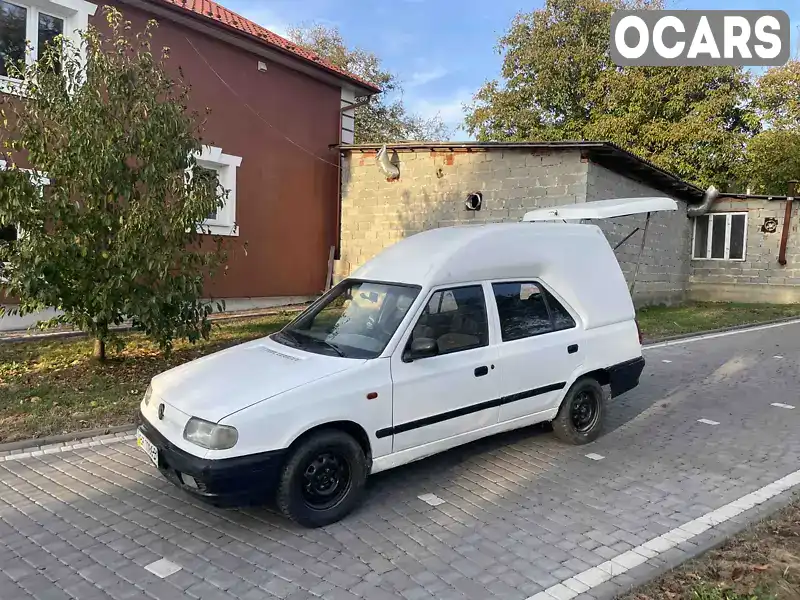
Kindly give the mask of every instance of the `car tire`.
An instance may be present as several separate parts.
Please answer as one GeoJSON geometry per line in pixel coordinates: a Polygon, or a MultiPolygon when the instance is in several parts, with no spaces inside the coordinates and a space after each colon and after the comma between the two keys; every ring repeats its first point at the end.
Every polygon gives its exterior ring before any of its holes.
{"type": "Polygon", "coordinates": [[[276,497],[277,508],[287,517],[304,526],[314,528],[336,522],[352,511],[361,500],[368,471],[367,459],[361,445],[350,435],[342,431],[331,429],[316,432],[299,442],[282,469],[276,497]]]}
{"type": "Polygon", "coordinates": [[[604,422],[606,406],[605,391],[596,379],[589,377],[584,377],[575,382],[567,393],[556,417],[552,422],[553,432],[558,439],[566,443],[574,445],[583,445],[596,440],[602,432],[604,422]]]}

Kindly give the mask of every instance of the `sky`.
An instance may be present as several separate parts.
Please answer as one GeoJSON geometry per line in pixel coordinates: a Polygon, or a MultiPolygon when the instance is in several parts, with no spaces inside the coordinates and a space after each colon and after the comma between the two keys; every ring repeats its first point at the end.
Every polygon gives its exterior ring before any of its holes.
{"type": "MultiPolygon", "coordinates": [[[[463,127],[464,107],[484,82],[499,77],[502,58],[496,48],[498,39],[508,28],[517,12],[529,12],[542,6],[543,0],[330,0],[217,0],[224,5],[280,35],[285,35],[288,26],[316,23],[338,27],[347,43],[374,52],[383,60],[385,66],[400,77],[405,91],[403,100],[410,110],[426,117],[439,115],[453,131],[452,139],[469,139],[463,127]]],[[[800,43],[800,0],[671,0],[668,7],[676,9],[785,10],[793,21],[793,54],[797,54],[800,43]]]]}

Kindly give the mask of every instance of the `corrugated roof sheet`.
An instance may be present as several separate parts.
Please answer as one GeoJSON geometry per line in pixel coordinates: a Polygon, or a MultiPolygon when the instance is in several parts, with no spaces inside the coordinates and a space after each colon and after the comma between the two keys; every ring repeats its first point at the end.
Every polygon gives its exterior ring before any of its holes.
{"type": "Polygon", "coordinates": [[[211,0],[157,0],[203,17],[221,24],[258,39],[264,44],[296,56],[300,59],[318,66],[340,77],[376,92],[381,90],[373,84],[335,65],[316,53],[304,47],[298,45],[211,0]]]}

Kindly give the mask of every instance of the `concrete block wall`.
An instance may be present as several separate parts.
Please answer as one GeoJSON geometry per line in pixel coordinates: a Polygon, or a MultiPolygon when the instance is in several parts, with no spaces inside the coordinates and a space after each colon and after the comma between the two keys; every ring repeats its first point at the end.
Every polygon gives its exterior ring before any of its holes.
{"type": "MultiPolygon", "coordinates": [[[[504,148],[485,151],[457,152],[399,151],[394,158],[400,169],[400,179],[389,182],[376,166],[375,152],[349,151],[343,167],[341,254],[335,270],[337,279],[346,276],[386,247],[408,236],[431,228],[470,223],[519,221],[527,210],[618,197],[664,196],[661,192],[591,162],[578,151],[536,151],[504,148]],[[483,192],[483,207],[479,212],[468,211],[464,205],[467,194],[474,191],[483,192]]],[[[655,215],[652,219],[634,296],[637,304],[678,302],[684,299],[689,271],[690,223],[685,214],[685,203],[681,202],[681,209],[675,213],[655,215]]],[[[613,246],[638,225],[643,227],[645,219],[641,217],[598,222],[613,246]]],[[[638,232],[617,253],[627,278],[632,276],[641,236],[638,232]]]]}
{"type": "MultiPolygon", "coordinates": [[[[686,202],[678,201],[679,207],[677,211],[652,213],[645,246],[642,254],[633,298],[637,304],[672,304],[682,302],[686,296],[690,271],[691,233],[691,220],[686,217],[686,202]]],[[[587,182],[587,202],[614,198],[666,196],[662,192],[639,182],[622,176],[595,163],[589,163],[587,182]]],[[[597,221],[613,248],[638,226],[640,230],[615,251],[629,285],[633,278],[646,220],[645,215],[597,221]]]]}
{"type": "Polygon", "coordinates": [[[535,152],[528,149],[498,150],[461,152],[401,151],[394,156],[401,172],[398,180],[389,182],[377,167],[374,152],[351,151],[347,158],[343,178],[342,201],[341,257],[335,269],[338,277],[346,276],[386,247],[408,236],[431,228],[461,224],[512,221],[519,221],[526,211],[539,207],[584,202],[588,164],[577,151],[535,152]],[[467,194],[478,190],[484,195],[481,211],[468,211],[465,206],[467,194]]]}
{"type": "Polygon", "coordinates": [[[795,201],[791,215],[785,267],[778,263],[781,236],[785,218],[785,201],[776,200],[723,198],[714,204],[709,214],[731,212],[748,212],[745,261],[710,260],[706,259],[691,260],[689,298],[694,300],[752,302],[791,303],[800,302],[800,201],[795,201]],[[765,231],[765,219],[776,219],[778,228],[773,232],[765,231]]]}

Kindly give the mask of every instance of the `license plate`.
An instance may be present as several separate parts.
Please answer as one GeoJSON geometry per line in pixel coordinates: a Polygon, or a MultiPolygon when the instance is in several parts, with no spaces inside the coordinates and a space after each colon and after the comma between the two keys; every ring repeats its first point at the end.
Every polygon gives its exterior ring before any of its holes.
{"type": "Polygon", "coordinates": [[[149,457],[155,466],[158,467],[159,463],[158,448],[146,437],[141,429],[137,429],[137,446],[143,450],[149,457]]]}

